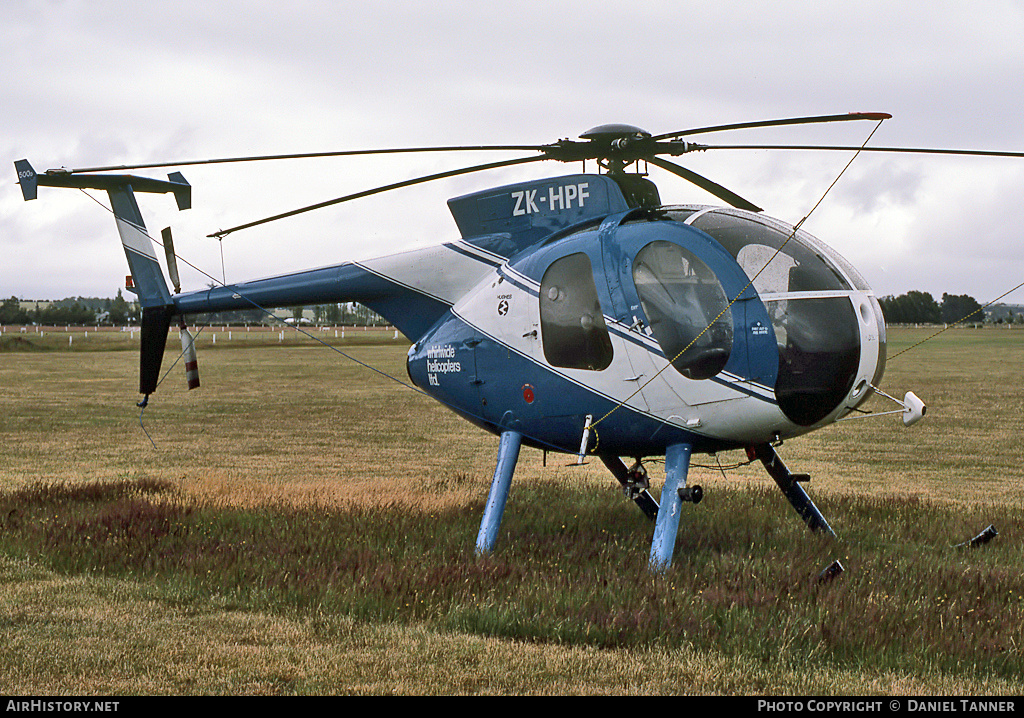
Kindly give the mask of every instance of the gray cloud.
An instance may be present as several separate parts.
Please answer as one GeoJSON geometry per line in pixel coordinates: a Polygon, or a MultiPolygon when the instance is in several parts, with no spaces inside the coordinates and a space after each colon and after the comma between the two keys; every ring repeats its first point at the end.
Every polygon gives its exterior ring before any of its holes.
{"type": "MultiPolygon", "coordinates": [[[[859,110],[892,112],[872,141],[877,144],[1024,150],[1024,58],[1018,50],[1024,14],[1016,2],[861,4],[849,8],[797,1],[767,4],[522,2],[500,7],[487,3],[151,2],[67,2],[7,2],[1,23],[10,53],[0,93],[7,115],[0,145],[9,161],[27,156],[38,169],[329,149],[459,143],[550,142],[607,122],[626,122],[661,132],[726,122],[859,110]]],[[[1014,212],[1024,160],[859,158],[813,219],[813,232],[852,259],[880,292],[927,291],[972,294],[980,299],[1021,282],[1014,212]],[[982,225],[984,238],[962,241],[982,225]]],[[[447,181],[268,226],[224,243],[228,276],[236,279],[340,261],[368,251],[447,239],[456,233],[444,202],[449,196],[542,173],[550,176],[579,168],[550,164],[447,181]]],[[[220,276],[219,246],[204,235],[221,227],[372,186],[491,158],[434,156],[183,169],[195,188],[195,208],[179,214],[166,198],[146,198],[142,206],[152,231],[171,223],[188,258],[220,276]]],[[[23,203],[12,179],[0,199],[0,294],[34,297],[114,293],[125,275],[124,260],[108,213],[78,192],[41,191],[37,202],[23,203]]],[[[807,212],[848,158],[794,153],[720,152],[685,158],[685,163],[793,222],[807,212]]],[[[858,124],[708,136],[705,141],[860,143],[871,128],[858,124]]],[[[679,180],[653,173],[667,202],[711,201],[706,195],[679,180]]]]}

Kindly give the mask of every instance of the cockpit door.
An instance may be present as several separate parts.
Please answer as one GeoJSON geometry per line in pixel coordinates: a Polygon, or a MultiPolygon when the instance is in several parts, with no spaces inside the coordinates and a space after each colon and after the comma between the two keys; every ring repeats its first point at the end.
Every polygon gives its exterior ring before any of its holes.
{"type": "Polygon", "coordinates": [[[646,401],[646,393],[640,390],[654,375],[650,360],[646,354],[653,342],[644,331],[645,324],[643,320],[638,320],[623,288],[623,278],[628,277],[633,257],[617,243],[614,236],[620,224],[632,212],[626,212],[609,216],[602,223],[598,232],[604,276],[609,299],[607,310],[609,317],[613,320],[608,327],[617,352],[624,357],[624,363],[629,367],[623,378],[627,395],[632,395],[632,401],[648,410],[652,409],[646,401]]]}
{"type": "MultiPolygon", "coordinates": [[[[735,261],[704,235],[674,222],[642,221],[606,229],[602,239],[608,265],[617,269],[609,272],[609,291],[617,300],[618,326],[637,374],[642,393],[651,411],[669,418],[674,415],[686,421],[686,408],[741,397],[747,392],[751,371],[748,351],[751,343],[762,343],[771,348],[770,356],[774,362],[774,340],[769,336],[759,338],[748,324],[748,304],[753,310],[754,325],[770,336],[772,330],[762,307],[735,261]]],[[[770,368],[765,372],[773,382],[775,372],[770,368]]]]}

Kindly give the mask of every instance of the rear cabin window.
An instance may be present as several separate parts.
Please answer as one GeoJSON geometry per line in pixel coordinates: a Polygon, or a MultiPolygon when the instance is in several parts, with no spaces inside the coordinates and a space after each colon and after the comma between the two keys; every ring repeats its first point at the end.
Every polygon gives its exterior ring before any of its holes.
{"type": "Polygon", "coordinates": [[[542,341],[545,358],[552,366],[577,369],[602,370],[611,365],[613,349],[598,298],[590,260],[585,253],[577,253],[559,259],[552,263],[542,278],[539,297],[542,341]]]}

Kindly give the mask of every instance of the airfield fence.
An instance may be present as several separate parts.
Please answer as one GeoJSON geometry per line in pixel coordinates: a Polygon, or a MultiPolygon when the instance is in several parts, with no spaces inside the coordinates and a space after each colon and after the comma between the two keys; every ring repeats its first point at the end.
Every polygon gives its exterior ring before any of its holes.
{"type": "MultiPolygon", "coordinates": [[[[402,336],[393,326],[327,325],[278,325],[274,326],[217,324],[189,327],[198,344],[250,341],[263,344],[301,339],[306,339],[302,332],[324,340],[338,339],[377,340],[397,340],[402,336]]],[[[0,339],[29,341],[40,340],[48,347],[54,348],[63,343],[69,346],[92,340],[110,348],[140,340],[142,330],[138,325],[122,326],[91,325],[87,326],[65,325],[57,326],[17,325],[0,325],[0,339]]],[[[177,327],[172,326],[170,333],[176,337],[177,327]]]]}

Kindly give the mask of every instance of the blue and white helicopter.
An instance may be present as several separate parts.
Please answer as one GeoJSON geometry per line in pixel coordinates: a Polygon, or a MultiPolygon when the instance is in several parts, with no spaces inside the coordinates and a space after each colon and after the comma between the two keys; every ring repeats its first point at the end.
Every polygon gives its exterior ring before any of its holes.
{"type": "MultiPolygon", "coordinates": [[[[552,144],[398,148],[35,172],[25,159],[14,163],[25,200],[35,199],[38,186],[100,189],[108,193],[142,311],[141,406],[156,388],[169,329],[179,323],[191,382],[195,384],[194,352],[184,318],[200,313],[356,301],[387,318],[412,342],[406,365],[413,384],[474,424],[500,437],[496,467],[477,542],[478,553],[492,552],[521,445],[575,456],[578,463],[596,454],[655,525],[649,560],[653,572],[670,567],[683,503],[701,501],[701,487],[686,484],[691,455],[745,449],[750,460],[759,460],[812,531],[833,531],[800,484],[808,477],[790,472],[774,449],[781,441],[822,428],[852,413],[878,389],[886,361],[886,330],[880,304],[860,274],[833,250],[798,227],[765,217],[757,206],[727,189],[662,157],[727,147],[690,143],[681,137],[733,129],[889,118],[883,113],[854,113],[713,126],[657,135],[626,125],[606,125],[552,144]],[[467,167],[380,187],[218,232],[215,236],[373,194],[456,175],[538,161],[596,161],[600,170],[493,188],[448,200],[462,239],[422,249],[247,282],[181,293],[169,229],[163,232],[172,294],[135,199],[134,192],[172,193],[180,210],[190,207],[190,186],[178,171],[161,180],[117,173],[129,169],[290,158],[462,150],[530,150],[529,156],[467,167]],[[653,165],[698,185],[730,206],[663,205],[656,187],[639,168],[653,165]],[[665,456],[666,478],[658,501],[650,494],[644,459],[665,456]]],[[[1019,154],[894,148],[800,146],[804,149],[1023,155],[1019,154]]],[[[908,392],[897,411],[908,425],[924,416],[924,403],[908,392]]]]}

